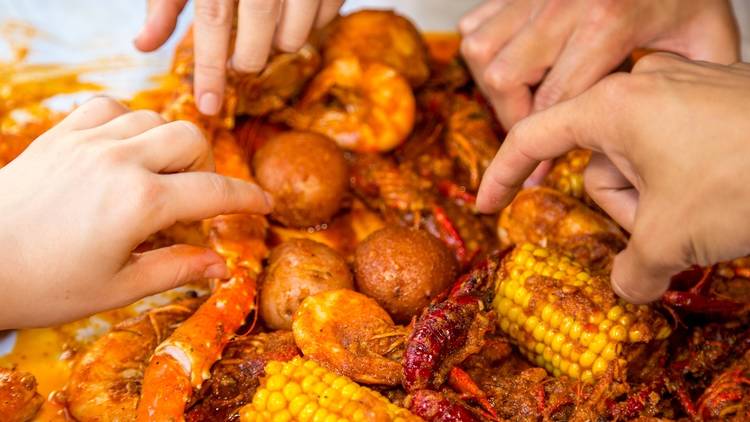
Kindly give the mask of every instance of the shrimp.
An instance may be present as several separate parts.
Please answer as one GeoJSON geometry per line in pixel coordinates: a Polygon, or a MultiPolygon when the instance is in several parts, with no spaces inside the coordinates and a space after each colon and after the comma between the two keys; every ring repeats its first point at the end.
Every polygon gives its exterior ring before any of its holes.
{"type": "Polygon", "coordinates": [[[591,209],[576,199],[555,190],[543,187],[536,187],[520,191],[515,199],[501,214],[498,224],[498,234],[504,246],[529,242],[545,247],[554,247],[572,254],[578,261],[596,270],[605,270],[610,268],[613,257],[626,246],[626,237],[618,225],[605,216],[591,209]]]}
{"type": "Polygon", "coordinates": [[[292,326],[295,342],[305,356],[314,360],[333,371],[349,377],[358,382],[367,384],[400,385],[402,377],[402,372],[400,360],[407,331],[404,327],[395,325],[388,313],[372,299],[364,295],[348,289],[339,289],[324,292],[308,297],[302,302],[295,315],[292,326]]]}
{"type": "Polygon", "coordinates": [[[6,422],[24,422],[32,419],[39,410],[45,400],[36,390],[37,385],[36,380],[32,374],[21,372],[11,369],[0,368],[0,415],[4,415],[6,422]]]}
{"type": "Polygon", "coordinates": [[[414,126],[416,105],[413,93],[407,81],[394,69],[379,63],[365,63],[354,57],[345,57],[333,61],[321,70],[311,82],[296,107],[280,113],[280,118],[293,127],[300,130],[310,130],[327,136],[336,141],[342,148],[359,152],[382,152],[391,150],[404,142],[414,126]]]}
{"type": "MultiPolygon", "coordinates": [[[[230,280],[216,283],[212,293],[205,303],[168,338],[157,347],[144,374],[142,391],[137,410],[137,421],[162,420],[184,420],[185,407],[192,397],[193,389],[200,387],[204,380],[209,378],[211,365],[219,359],[225,346],[234,335],[235,331],[243,325],[247,316],[255,307],[256,278],[261,269],[261,262],[268,252],[264,242],[267,228],[267,221],[261,216],[237,214],[216,217],[206,222],[209,244],[226,259],[231,276],[230,280]]],[[[227,175],[251,181],[250,171],[241,151],[230,132],[219,132],[214,142],[214,154],[217,160],[217,171],[227,175]]]]}
{"type": "Polygon", "coordinates": [[[80,422],[109,420],[134,421],[136,408],[140,394],[143,372],[153,351],[163,339],[170,335],[176,326],[190,316],[201,303],[201,299],[187,299],[173,304],[151,310],[139,316],[121,322],[90,346],[86,352],[79,356],[74,364],[65,395],[69,412],[80,422]]]}
{"type": "Polygon", "coordinates": [[[428,49],[424,40],[415,26],[407,19],[391,11],[379,10],[363,10],[340,18],[332,23],[323,41],[322,49],[325,62],[330,63],[340,58],[354,56],[365,62],[376,62],[388,65],[405,77],[413,87],[417,87],[423,84],[429,77],[428,49]]]}

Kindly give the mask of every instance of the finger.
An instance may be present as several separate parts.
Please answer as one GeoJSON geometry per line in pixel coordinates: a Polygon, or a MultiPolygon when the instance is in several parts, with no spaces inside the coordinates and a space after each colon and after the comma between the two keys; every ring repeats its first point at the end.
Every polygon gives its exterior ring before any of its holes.
{"type": "Polygon", "coordinates": [[[195,95],[200,112],[207,115],[215,115],[220,111],[222,103],[225,84],[225,76],[233,13],[233,0],[195,0],[195,9],[194,41],[195,59],[195,95]]]}
{"type": "Polygon", "coordinates": [[[622,227],[629,232],[633,230],[639,195],[637,190],[606,156],[600,153],[592,153],[589,163],[584,172],[584,185],[589,196],[622,227]]]}
{"type": "Polygon", "coordinates": [[[681,249],[676,237],[680,231],[675,231],[672,225],[665,222],[672,221],[669,216],[661,216],[659,221],[654,220],[647,223],[637,222],[626,248],[615,257],[611,277],[612,287],[617,294],[628,302],[639,304],[651,302],[661,297],[668,287],[671,276],[687,268],[688,264],[684,262],[681,249]]]}
{"type": "Polygon", "coordinates": [[[167,227],[178,221],[195,221],[224,214],[241,213],[266,214],[272,211],[272,201],[269,195],[255,184],[209,172],[188,172],[161,176],[166,195],[166,205],[158,228],[167,227]]]}
{"type": "Polygon", "coordinates": [[[96,127],[108,122],[128,112],[128,108],[112,98],[104,96],[97,96],[89,100],[74,110],[49,132],[58,133],[65,133],[71,131],[84,130],[96,127]]]}
{"type": "Polygon", "coordinates": [[[287,52],[295,52],[303,46],[311,30],[320,5],[318,0],[285,0],[282,7],[281,16],[275,38],[274,43],[279,50],[287,52]]]}
{"type": "Polygon", "coordinates": [[[509,4],[488,18],[480,25],[469,33],[465,33],[461,42],[461,52],[471,70],[480,84],[482,83],[481,77],[485,67],[495,55],[523,26],[527,22],[532,10],[531,2],[525,1],[516,1],[509,4]]]}
{"type": "Polygon", "coordinates": [[[270,52],[279,12],[279,0],[240,0],[238,7],[238,28],[234,54],[231,65],[237,71],[248,73],[260,71],[265,65],[270,52]]]}
{"type": "Polygon", "coordinates": [[[534,95],[534,110],[542,110],[560,101],[574,97],[593,85],[617,67],[627,56],[632,48],[614,26],[601,27],[597,26],[588,26],[578,30],[572,35],[557,59],[555,63],[534,95]]]}
{"type": "Polygon", "coordinates": [[[507,129],[532,111],[531,87],[540,82],[548,69],[555,61],[563,47],[572,27],[570,13],[565,13],[546,6],[537,17],[520,31],[489,63],[481,76],[485,92],[488,96],[502,125],[507,129]]]}
{"type": "Polygon", "coordinates": [[[545,160],[540,163],[535,169],[532,173],[523,183],[523,187],[532,187],[541,185],[543,183],[544,179],[549,172],[553,165],[552,160],[545,160]]]}
{"type": "Polygon", "coordinates": [[[315,27],[320,28],[324,26],[334,19],[338,14],[340,9],[344,2],[344,0],[323,0],[318,11],[317,16],[315,22],[315,27]]]}
{"type": "Polygon", "coordinates": [[[495,213],[508,204],[519,187],[541,161],[555,158],[576,147],[599,151],[608,150],[607,155],[618,154],[624,157],[630,139],[623,134],[630,130],[633,123],[630,117],[639,103],[633,90],[637,83],[629,74],[616,74],[610,76],[585,93],[527,117],[512,128],[484,175],[477,196],[477,209],[481,212],[495,213]]]}
{"type": "Polygon", "coordinates": [[[115,293],[110,296],[114,302],[111,306],[120,306],[132,303],[140,298],[168,290],[187,283],[207,278],[228,278],[228,270],[224,261],[219,255],[212,251],[204,248],[186,245],[175,245],[168,247],[133,255],[130,259],[114,278],[115,293]]]}
{"type": "Polygon", "coordinates": [[[490,213],[498,211],[507,205],[526,179],[542,161],[552,159],[583,143],[581,133],[583,129],[580,115],[586,113],[581,100],[574,99],[528,117],[512,128],[484,174],[478,193],[476,205],[480,212],[490,213]]]}
{"type": "Polygon", "coordinates": [[[473,8],[463,16],[461,18],[458,25],[459,32],[464,36],[475,31],[476,29],[491,17],[496,14],[513,0],[488,0],[473,8]]]}
{"type": "Polygon", "coordinates": [[[178,17],[187,3],[187,0],[150,0],[146,20],[144,26],[136,37],[134,43],[137,49],[146,52],[152,51],[164,44],[173,32],[176,26],[178,17]]]}
{"type": "Polygon", "coordinates": [[[210,145],[201,132],[194,124],[186,121],[175,121],[166,124],[160,125],[118,144],[118,148],[128,149],[130,155],[137,158],[147,169],[155,173],[171,173],[183,171],[214,171],[214,163],[210,145]]]}
{"type": "Polygon", "coordinates": [[[149,110],[139,110],[123,114],[95,128],[88,129],[87,132],[96,137],[103,137],[107,139],[123,139],[135,136],[165,123],[165,120],[156,112],[149,110]]]}

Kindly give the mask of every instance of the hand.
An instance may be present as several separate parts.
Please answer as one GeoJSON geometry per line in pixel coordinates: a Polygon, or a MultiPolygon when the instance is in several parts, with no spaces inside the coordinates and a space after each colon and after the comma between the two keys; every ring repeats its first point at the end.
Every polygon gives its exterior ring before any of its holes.
{"type": "Polygon", "coordinates": [[[578,95],[616,68],[637,47],[675,52],[692,59],[727,64],[737,61],[739,56],[738,33],[729,2],[725,0],[634,0],[626,1],[604,0],[488,0],[461,19],[459,26],[463,39],[461,50],[478,83],[493,105],[503,126],[509,128],[532,111],[544,109],[558,102],[578,95]]]}
{"type": "Polygon", "coordinates": [[[477,208],[484,212],[497,211],[509,203],[522,182],[540,161],[558,156],[575,147],[587,148],[595,151],[584,175],[584,186],[593,200],[632,235],[627,248],[615,258],[611,281],[615,291],[629,302],[642,303],[658,299],[668,287],[670,276],[694,264],[705,265],[750,254],[750,225],[747,220],[750,210],[750,137],[749,103],[750,93],[750,64],[726,66],[692,62],[666,53],[648,55],[638,61],[631,74],[615,74],[607,77],[584,94],[526,118],[514,126],[485,174],[478,193],[477,208]]]}
{"type": "Polygon", "coordinates": [[[43,326],[69,321],[103,310],[125,305],[145,296],[202,278],[227,277],[227,270],[222,258],[212,251],[194,246],[178,245],[142,253],[131,252],[150,235],[179,221],[193,221],[225,213],[246,212],[269,212],[270,208],[263,191],[255,185],[215,174],[210,146],[195,126],[183,121],[165,123],[157,113],[146,110],[131,112],[114,100],[101,97],[85,103],[57,125],[34,141],[19,157],[0,170],[0,286],[3,292],[3,305],[0,309],[0,329],[43,326]]]}
{"type": "MultiPolygon", "coordinates": [[[[215,115],[220,111],[223,99],[226,68],[234,19],[234,9],[237,4],[238,22],[233,56],[231,60],[231,67],[240,72],[258,72],[264,67],[273,45],[281,51],[295,52],[303,46],[312,28],[323,26],[335,17],[344,0],[195,0],[194,50],[195,64],[194,91],[199,110],[204,114],[215,115]]],[[[175,29],[177,19],[188,0],[149,0],[148,14],[144,27],[134,41],[140,51],[152,51],[164,44],[175,29]]]]}

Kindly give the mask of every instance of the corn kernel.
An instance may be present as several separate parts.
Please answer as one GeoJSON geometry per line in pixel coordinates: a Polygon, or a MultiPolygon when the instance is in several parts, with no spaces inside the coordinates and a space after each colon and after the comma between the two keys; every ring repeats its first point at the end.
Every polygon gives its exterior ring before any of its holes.
{"type": "Polygon", "coordinates": [[[256,393],[253,398],[253,402],[254,406],[257,411],[263,411],[267,406],[267,402],[269,393],[268,390],[263,389],[259,389],[256,393]]]}
{"type": "Polygon", "coordinates": [[[603,374],[606,370],[608,366],[608,362],[602,357],[598,357],[595,361],[592,367],[592,372],[594,375],[598,375],[603,374]]]}
{"type": "Polygon", "coordinates": [[[606,333],[598,332],[594,337],[589,346],[589,350],[597,354],[599,354],[604,348],[607,345],[609,338],[606,333]]]}
{"type": "Polygon", "coordinates": [[[266,385],[269,390],[274,391],[278,391],[282,389],[288,382],[288,378],[280,373],[276,373],[267,378],[267,383],[266,385]]]}
{"type": "Polygon", "coordinates": [[[539,319],[535,316],[531,315],[524,323],[524,329],[528,332],[533,332],[539,325],[539,319]]]}
{"type": "Polygon", "coordinates": [[[553,350],[559,353],[563,345],[566,340],[565,336],[557,332],[554,336],[550,345],[553,350]]]}
{"type": "Polygon", "coordinates": [[[625,341],[627,338],[627,329],[621,325],[617,324],[610,329],[609,333],[609,337],[614,340],[617,341],[625,341]]]}
{"type": "Polygon", "coordinates": [[[569,317],[565,316],[567,317],[564,317],[560,325],[560,332],[565,335],[568,335],[569,332],[574,323],[573,319],[569,317]]]}
{"type": "Polygon", "coordinates": [[[268,397],[266,406],[269,411],[274,412],[278,411],[285,408],[287,404],[287,402],[283,394],[278,391],[271,391],[268,397]]]}
{"type": "Polygon", "coordinates": [[[543,340],[546,345],[551,345],[556,333],[555,332],[551,330],[547,330],[543,340]]]}
{"type": "Polygon", "coordinates": [[[574,348],[574,344],[571,342],[566,342],[562,347],[560,353],[563,357],[568,358],[569,358],[574,348]]]}
{"type": "Polygon", "coordinates": [[[288,422],[292,420],[292,416],[290,412],[288,410],[284,409],[274,415],[272,421],[275,422],[288,422]]]}
{"type": "Polygon", "coordinates": [[[505,297],[502,297],[498,302],[496,309],[500,315],[508,315],[508,314],[510,310],[513,305],[512,301],[505,297]]]}
{"type": "Polygon", "coordinates": [[[559,311],[555,311],[550,318],[550,326],[553,328],[558,329],[560,326],[563,320],[563,318],[560,312],[559,311]]]}
{"type": "Polygon", "coordinates": [[[298,415],[302,412],[303,408],[307,405],[310,400],[308,396],[304,395],[298,395],[290,400],[289,409],[292,415],[296,417],[298,415]]]}
{"type": "Polygon", "coordinates": [[[544,351],[545,347],[546,346],[542,343],[540,342],[534,344],[533,349],[536,354],[540,354],[544,351]]]}
{"type": "Polygon", "coordinates": [[[295,383],[288,383],[282,388],[282,393],[287,400],[291,400],[301,394],[302,390],[299,384],[295,383]]]}
{"type": "Polygon", "coordinates": [[[642,341],[645,337],[645,335],[641,328],[642,327],[635,326],[630,329],[628,333],[628,337],[629,341],[633,343],[642,341]]]}
{"type": "Polygon", "coordinates": [[[581,367],[584,368],[590,368],[593,364],[597,357],[598,356],[589,350],[585,350],[581,355],[578,361],[581,367]]]}
{"type": "Polygon", "coordinates": [[[572,377],[573,378],[579,378],[580,376],[580,368],[578,364],[576,363],[571,363],[569,368],[568,369],[568,375],[572,377]]]}
{"type": "Polygon", "coordinates": [[[581,334],[579,341],[584,347],[588,347],[591,343],[593,340],[596,333],[595,332],[584,329],[581,334]]]}
{"type": "Polygon", "coordinates": [[[553,306],[550,304],[548,304],[543,307],[541,314],[541,317],[544,322],[549,323],[553,314],[554,314],[555,310],[553,306]]]}
{"type": "Polygon", "coordinates": [[[546,330],[544,326],[540,324],[536,326],[532,334],[535,340],[541,342],[543,341],[546,334],[546,330]]]}
{"type": "Polygon", "coordinates": [[[605,360],[610,361],[616,358],[619,354],[621,346],[619,343],[608,343],[605,347],[601,353],[601,355],[605,360]]]}
{"type": "Polygon", "coordinates": [[[615,306],[611,308],[607,314],[607,318],[613,321],[617,321],[623,315],[625,311],[623,307],[619,306],[615,306]]]}
{"type": "Polygon", "coordinates": [[[581,381],[585,382],[586,383],[592,383],[593,381],[593,375],[591,370],[585,370],[581,375],[581,381]]]}
{"type": "Polygon", "coordinates": [[[603,332],[608,332],[614,324],[614,322],[608,319],[603,321],[599,324],[599,330],[603,332]]]}
{"type": "Polygon", "coordinates": [[[606,315],[601,311],[596,311],[590,315],[589,318],[589,324],[592,324],[597,325],[606,318],[606,315]]]}
{"type": "Polygon", "coordinates": [[[568,335],[571,339],[576,340],[580,337],[583,330],[583,327],[578,322],[574,322],[571,327],[569,332],[568,335]]]}

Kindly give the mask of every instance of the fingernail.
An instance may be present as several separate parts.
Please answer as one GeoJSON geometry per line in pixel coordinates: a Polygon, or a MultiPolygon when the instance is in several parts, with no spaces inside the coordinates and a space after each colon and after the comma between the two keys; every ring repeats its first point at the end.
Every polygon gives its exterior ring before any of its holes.
{"type": "Polygon", "coordinates": [[[214,115],[218,113],[220,108],[219,98],[215,93],[208,92],[201,95],[199,100],[198,107],[200,112],[205,115],[214,115]]]}
{"type": "Polygon", "coordinates": [[[204,270],[203,277],[206,278],[216,278],[223,279],[228,278],[229,274],[228,268],[224,262],[218,262],[220,263],[213,264],[209,266],[204,270]]]}

